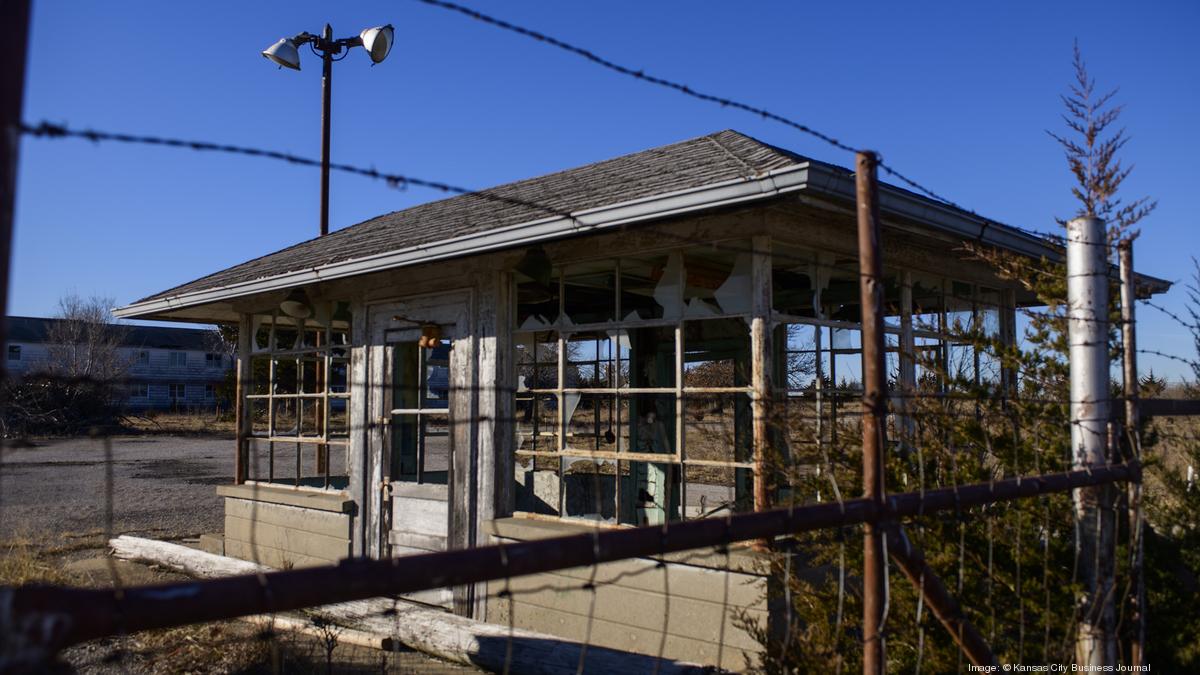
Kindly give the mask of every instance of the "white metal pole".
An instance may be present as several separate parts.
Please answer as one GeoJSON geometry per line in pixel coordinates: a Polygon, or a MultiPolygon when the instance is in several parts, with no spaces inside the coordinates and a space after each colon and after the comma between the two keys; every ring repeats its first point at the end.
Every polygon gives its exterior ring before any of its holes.
{"type": "MultiPolygon", "coordinates": [[[[1108,262],[1105,222],[1095,217],[1082,217],[1068,222],[1067,261],[1071,436],[1073,469],[1086,469],[1107,464],[1109,408],[1108,311],[1108,262]]],[[[1081,666],[1100,667],[1115,665],[1114,607],[1112,599],[1112,560],[1113,514],[1110,488],[1077,489],[1073,494],[1079,537],[1076,554],[1084,590],[1079,605],[1081,613],[1076,644],[1076,660],[1081,666]]]]}

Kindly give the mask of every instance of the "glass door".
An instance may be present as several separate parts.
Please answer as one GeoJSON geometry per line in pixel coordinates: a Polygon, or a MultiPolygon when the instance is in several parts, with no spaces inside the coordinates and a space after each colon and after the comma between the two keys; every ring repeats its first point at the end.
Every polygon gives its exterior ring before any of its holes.
{"type": "Polygon", "coordinates": [[[442,485],[448,484],[450,461],[450,340],[439,340],[431,347],[421,347],[416,341],[392,344],[392,404],[389,414],[391,433],[391,482],[442,485]]]}

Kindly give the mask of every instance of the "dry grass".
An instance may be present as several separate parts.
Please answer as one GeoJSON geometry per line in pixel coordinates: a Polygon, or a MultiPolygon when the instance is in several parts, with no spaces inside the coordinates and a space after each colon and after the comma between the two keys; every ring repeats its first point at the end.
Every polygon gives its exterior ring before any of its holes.
{"type": "MultiPolygon", "coordinates": [[[[130,636],[92,641],[68,649],[60,655],[70,671],[85,673],[240,673],[336,673],[425,672],[461,672],[469,670],[431,660],[413,652],[389,653],[350,644],[337,644],[338,629],[332,629],[333,643],[326,643],[321,637],[277,627],[273,630],[236,620],[141,632],[130,636]]],[[[0,542],[0,586],[20,586],[38,583],[99,588],[112,587],[114,572],[124,584],[145,584],[187,578],[179,573],[108,558],[104,534],[95,531],[33,536],[17,536],[0,542]]]]}
{"type": "Polygon", "coordinates": [[[69,583],[70,579],[54,556],[49,556],[28,537],[15,537],[0,544],[0,585],[13,586],[22,586],[35,583],[58,584],[69,583]]]}
{"type": "Polygon", "coordinates": [[[121,659],[126,665],[143,667],[151,672],[227,673],[278,672],[274,667],[276,643],[285,639],[278,635],[260,635],[254,628],[238,622],[225,622],[194,625],[171,629],[144,632],[125,639],[121,659]]]}
{"type": "Polygon", "coordinates": [[[235,421],[233,413],[223,412],[218,415],[211,411],[201,412],[158,412],[150,411],[141,415],[124,417],[123,424],[127,432],[143,434],[186,435],[215,435],[233,437],[235,430],[235,421]]]}

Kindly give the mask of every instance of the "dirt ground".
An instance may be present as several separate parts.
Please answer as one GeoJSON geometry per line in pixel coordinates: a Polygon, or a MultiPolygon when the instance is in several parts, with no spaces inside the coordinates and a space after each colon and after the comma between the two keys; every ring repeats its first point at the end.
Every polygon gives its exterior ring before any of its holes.
{"type": "MultiPolygon", "coordinates": [[[[127,534],[191,544],[203,533],[222,532],[223,506],[214,486],[230,482],[234,465],[231,438],[153,435],[96,440],[87,438],[41,441],[25,447],[5,448],[0,456],[0,585],[16,585],[37,582],[93,587],[158,583],[185,579],[181,574],[161,568],[115,560],[108,556],[106,541],[111,536],[127,534]]],[[[340,628],[326,626],[323,637],[283,630],[268,631],[243,621],[229,621],[94,641],[67,650],[63,655],[66,672],[97,673],[147,673],[170,672],[203,673],[460,673],[473,671],[412,652],[384,652],[339,640],[340,628]]]]}

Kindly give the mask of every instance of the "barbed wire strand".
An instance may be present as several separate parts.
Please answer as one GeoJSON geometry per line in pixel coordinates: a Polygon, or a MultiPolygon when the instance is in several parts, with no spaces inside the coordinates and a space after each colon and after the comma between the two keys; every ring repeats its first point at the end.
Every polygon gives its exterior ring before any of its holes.
{"type": "MultiPolygon", "coordinates": [[[[648,74],[643,70],[621,65],[590,50],[530,28],[518,25],[465,6],[444,0],[416,0],[421,3],[451,11],[503,30],[515,33],[580,57],[593,64],[616,73],[655,85],[695,99],[748,113],[762,119],[777,123],[809,136],[841,151],[856,153],[864,151],[794,119],[751,104],[727,97],[700,92],[680,82],[648,74]]],[[[993,227],[1011,227],[1038,238],[1055,240],[1060,245],[1067,239],[1062,235],[1009,225],[1005,226],[957,203],[911,178],[880,158],[877,167],[916,192],[966,213],[979,222],[980,230],[976,239],[982,240],[987,229],[993,227]]],[[[1111,248],[1112,244],[1106,241],[1102,243],[1084,242],[1080,243],[1111,248]]]]}

